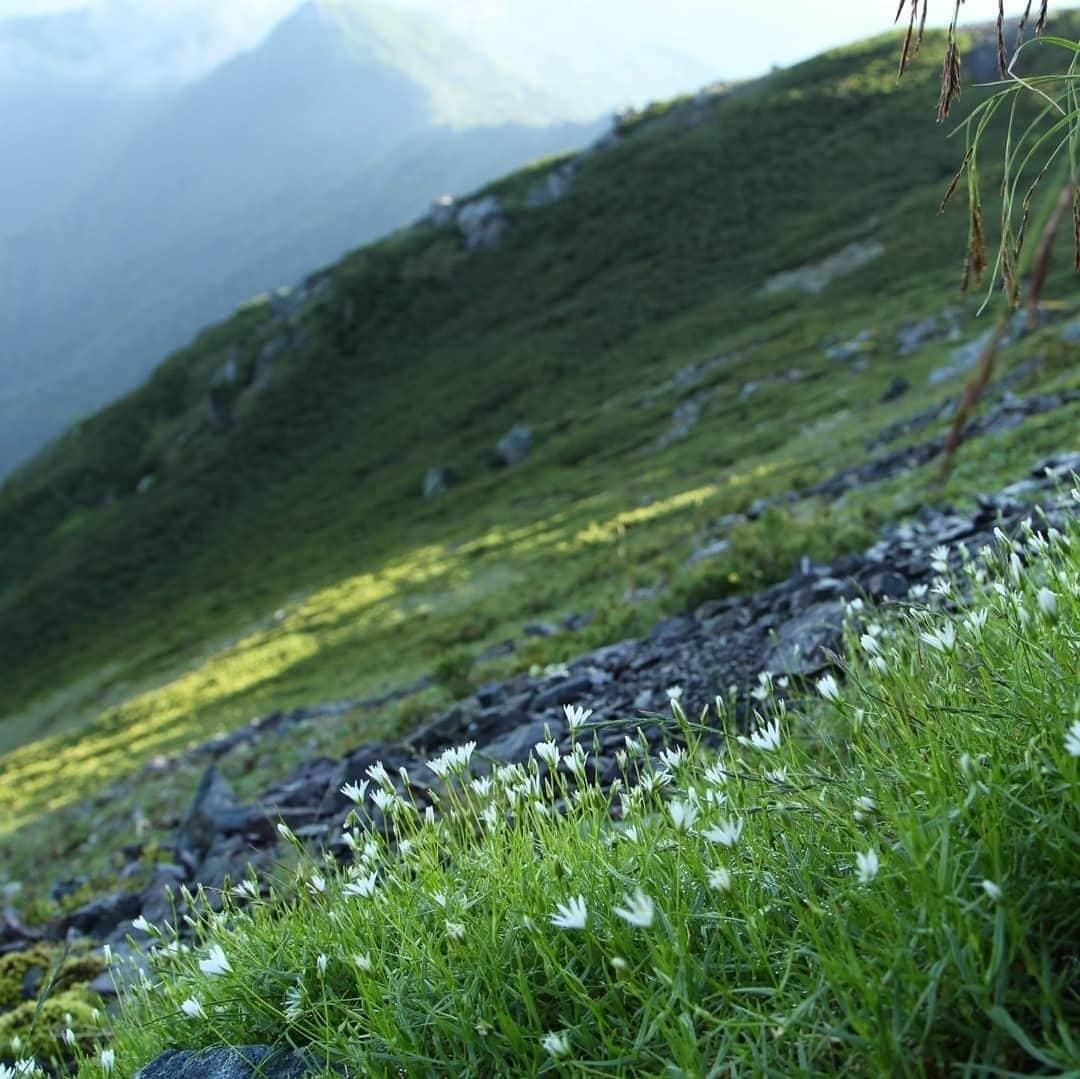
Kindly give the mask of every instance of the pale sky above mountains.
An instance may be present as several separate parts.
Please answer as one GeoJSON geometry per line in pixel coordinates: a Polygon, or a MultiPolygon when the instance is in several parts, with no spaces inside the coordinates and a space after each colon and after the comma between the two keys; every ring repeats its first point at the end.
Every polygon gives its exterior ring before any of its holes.
{"type": "MultiPolygon", "coordinates": [[[[765,72],[772,64],[788,64],[839,43],[884,31],[891,26],[897,0],[759,0],[754,5],[720,0],[548,0],[542,5],[535,0],[387,0],[392,4],[437,13],[489,51],[506,41],[506,57],[512,66],[523,42],[510,43],[513,26],[529,25],[528,41],[547,31],[547,39],[537,43],[550,56],[560,49],[559,35],[572,35],[579,49],[583,38],[596,39],[606,23],[656,44],[660,51],[708,66],[687,73],[691,82],[697,82],[701,69],[709,70],[717,78],[738,78],[765,72]]],[[[173,73],[181,79],[196,74],[239,50],[253,46],[275,22],[300,5],[301,0],[89,0],[0,0],[0,17],[55,12],[90,7],[101,28],[117,44],[116,65],[126,50],[162,55],[157,43],[165,43],[183,31],[191,46],[171,52],[172,62],[190,69],[173,73]]],[[[974,22],[993,18],[997,0],[968,0],[965,17],[974,22]]],[[[943,20],[953,5],[942,1],[932,5],[943,20]]],[[[1075,0],[1057,7],[1077,6],[1075,0]]]]}

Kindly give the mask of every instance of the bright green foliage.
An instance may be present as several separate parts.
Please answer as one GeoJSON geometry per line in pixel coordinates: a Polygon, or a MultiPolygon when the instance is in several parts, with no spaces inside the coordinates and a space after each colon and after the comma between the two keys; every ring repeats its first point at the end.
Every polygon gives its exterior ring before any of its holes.
{"type": "MultiPolygon", "coordinates": [[[[438,817],[428,822],[406,801],[390,807],[391,837],[364,850],[365,832],[355,831],[356,865],[301,864],[294,877],[251,883],[203,920],[201,941],[192,956],[160,951],[158,986],[131,999],[110,1043],[125,1076],[165,1047],[260,1044],[306,1046],[317,1060],[366,1074],[568,1074],[939,1075],[957,1070],[1068,1073],[1080,1066],[1080,932],[1076,844],[1080,823],[1080,528],[1065,536],[1024,534],[971,561],[949,586],[876,611],[851,608],[845,684],[788,689],[788,704],[764,681],[761,725],[751,738],[732,736],[718,756],[698,740],[702,729],[675,710],[689,748],[652,763],[630,743],[617,790],[599,790],[573,757],[503,769],[477,782],[478,762],[446,755],[434,767],[448,774],[438,817]]],[[[360,820],[373,798],[357,791],[360,820]]]]}
{"type": "MultiPolygon", "coordinates": [[[[897,85],[893,36],[835,52],[726,93],[699,111],[682,102],[655,107],[625,126],[620,144],[587,158],[564,200],[530,210],[525,194],[552,162],[493,184],[512,223],[498,250],[468,254],[454,229],[411,228],[350,256],[320,276],[329,294],[304,306],[294,340],[264,300],[254,302],[168,360],[143,388],[82,424],[0,490],[0,859],[30,897],[52,866],[79,858],[106,874],[108,838],[140,828],[161,835],[196,781],[190,769],[148,777],[137,772],[145,762],[275,709],[386,690],[438,669],[443,680],[424,695],[378,714],[357,710],[341,722],[230,760],[247,795],[306,755],[339,752],[423,720],[463,687],[645,629],[662,612],[781,578],[804,552],[821,556],[859,545],[880,522],[941,497],[966,497],[1014,478],[1039,455],[1077,440],[1076,406],[964,448],[956,484],[938,492],[931,468],[827,505],[816,499],[738,529],[730,553],[706,565],[687,564],[715,520],[764,497],[811,484],[865,456],[867,439],[959,388],[927,384],[956,342],[941,340],[901,359],[898,328],[956,305],[966,340],[984,328],[954,289],[965,225],[962,210],[938,219],[935,207],[962,149],[925,118],[937,92],[937,65],[929,57],[897,85]],[[817,295],[763,292],[767,280],[873,239],[886,253],[817,295]],[[533,620],[592,610],[598,617],[583,633],[559,635],[492,664],[465,662],[533,620]],[[216,377],[232,359],[242,385],[268,342],[285,343],[262,392],[214,391],[235,413],[228,432],[214,431],[207,401],[216,377]],[[697,364],[703,417],[682,441],[664,442],[686,389],[673,376],[697,364]],[[496,468],[492,447],[516,421],[535,428],[536,451],[513,471],[496,468]],[[825,357],[825,338],[848,340],[869,329],[864,371],[825,357]],[[418,493],[427,467],[450,466],[456,485],[430,501],[418,493]],[[881,400],[897,374],[912,384],[900,401],[881,400]]],[[[1041,385],[1059,391],[1080,379],[1051,325],[1011,350],[1011,363],[1048,357],[1041,385]]],[[[1059,274],[1046,295],[1068,295],[1059,274]]]]}

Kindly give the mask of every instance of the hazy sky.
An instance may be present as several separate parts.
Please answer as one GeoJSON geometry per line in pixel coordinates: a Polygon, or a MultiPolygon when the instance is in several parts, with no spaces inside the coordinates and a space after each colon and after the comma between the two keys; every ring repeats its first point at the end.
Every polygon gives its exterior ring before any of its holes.
{"type": "MultiPolygon", "coordinates": [[[[550,8],[576,13],[583,10],[644,34],[671,50],[715,63],[716,77],[740,77],[761,72],[774,63],[785,64],[813,54],[829,46],[886,30],[891,24],[898,0],[723,0],[550,0],[550,8]]],[[[200,24],[203,41],[219,56],[253,44],[277,19],[299,5],[300,0],[92,0],[80,3],[69,0],[0,0],[0,17],[90,7],[100,14],[114,33],[129,31],[144,40],[155,27],[167,36],[171,26],[200,24]]],[[[479,29],[478,23],[504,22],[522,0],[387,0],[391,2],[450,15],[460,30],[479,29]]],[[[989,20],[996,14],[997,0],[966,0],[966,19],[989,20]]],[[[943,20],[953,6],[945,0],[938,0],[931,6],[943,20]]],[[[1075,6],[1076,0],[1056,6],[1075,6]]]]}

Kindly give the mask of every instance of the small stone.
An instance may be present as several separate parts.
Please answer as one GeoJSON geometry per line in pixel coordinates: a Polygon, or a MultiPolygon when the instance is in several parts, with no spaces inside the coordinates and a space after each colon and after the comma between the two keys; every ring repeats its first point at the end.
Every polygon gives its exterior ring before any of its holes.
{"type": "Polygon", "coordinates": [[[534,447],[534,436],[531,428],[524,425],[515,425],[499,442],[496,447],[496,455],[505,467],[512,467],[519,464],[528,457],[534,447]]]}

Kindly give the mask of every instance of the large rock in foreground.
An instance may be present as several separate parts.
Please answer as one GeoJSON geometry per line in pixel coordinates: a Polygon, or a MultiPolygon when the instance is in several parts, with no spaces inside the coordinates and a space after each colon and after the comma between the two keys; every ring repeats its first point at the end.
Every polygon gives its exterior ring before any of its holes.
{"type": "Polygon", "coordinates": [[[320,1065],[295,1051],[285,1052],[264,1046],[250,1046],[234,1049],[210,1049],[197,1052],[172,1050],[161,1055],[136,1074],[135,1079],[247,1079],[256,1075],[264,1079],[299,1079],[304,1076],[336,1074],[333,1070],[320,1065]]]}

